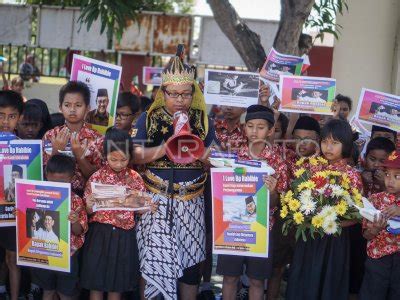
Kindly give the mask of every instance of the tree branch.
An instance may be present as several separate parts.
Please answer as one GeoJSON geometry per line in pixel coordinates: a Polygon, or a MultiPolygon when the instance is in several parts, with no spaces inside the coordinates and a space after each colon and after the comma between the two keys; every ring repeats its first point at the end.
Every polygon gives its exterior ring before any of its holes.
{"type": "Polygon", "coordinates": [[[265,60],[266,54],[261,42],[259,35],[251,30],[247,25],[239,16],[228,0],[207,0],[213,13],[215,19],[220,28],[230,41],[238,52],[247,67],[251,72],[261,68],[265,60]]]}
{"type": "Polygon", "coordinates": [[[274,48],[278,51],[283,53],[295,55],[299,55],[298,41],[303,28],[304,23],[310,14],[313,6],[316,0],[281,0],[281,16],[278,31],[275,37],[274,44],[274,48]]]}

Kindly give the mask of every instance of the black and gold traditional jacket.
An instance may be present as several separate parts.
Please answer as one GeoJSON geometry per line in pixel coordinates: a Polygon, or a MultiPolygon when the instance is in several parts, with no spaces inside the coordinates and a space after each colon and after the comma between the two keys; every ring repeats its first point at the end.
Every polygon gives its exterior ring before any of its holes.
{"type": "MultiPolygon", "coordinates": [[[[146,147],[154,147],[166,142],[174,133],[173,122],[173,116],[166,111],[164,107],[161,107],[152,112],[148,117],[146,126],[147,128],[147,136],[148,142],[146,143],[146,147]]],[[[175,169],[203,169],[203,164],[199,161],[189,164],[178,164],[170,161],[167,156],[165,156],[151,163],[147,164],[147,168],[162,169],[169,169],[172,167],[175,169]]],[[[191,109],[188,112],[190,126],[193,134],[199,137],[204,141],[206,137],[207,133],[204,128],[203,119],[203,113],[201,110],[191,109]]]]}

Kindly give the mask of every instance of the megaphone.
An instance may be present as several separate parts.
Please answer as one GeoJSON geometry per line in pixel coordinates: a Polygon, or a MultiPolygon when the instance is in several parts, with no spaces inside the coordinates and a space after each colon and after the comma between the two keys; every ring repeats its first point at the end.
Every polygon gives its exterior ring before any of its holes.
{"type": "Polygon", "coordinates": [[[205,151],[204,144],[202,140],[198,136],[191,134],[188,115],[184,112],[178,110],[173,117],[174,135],[169,138],[166,143],[166,154],[169,159],[175,163],[186,164],[192,163],[202,157],[205,151]]]}

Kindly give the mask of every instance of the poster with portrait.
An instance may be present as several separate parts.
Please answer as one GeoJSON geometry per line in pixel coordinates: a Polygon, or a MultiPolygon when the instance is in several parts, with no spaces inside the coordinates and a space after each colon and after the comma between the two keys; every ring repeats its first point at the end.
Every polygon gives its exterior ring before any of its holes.
{"type": "Polygon", "coordinates": [[[331,108],[335,97],[336,87],[336,79],[319,77],[293,76],[288,76],[284,75],[280,77],[281,106],[279,110],[285,112],[308,113],[312,114],[333,115],[331,108]]]}
{"type": "Polygon", "coordinates": [[[269,101],[272,105],[274,95],[275,96],[280,97],[279,92],[279,83],[281,75],[301,75],[304,58],[296,56],[283,54],[278,52],[272,47],[260,72],[260,76],[261,84],[269,85],[271,96],[269,101]]]}
{"type": "Polygon", "coordinates": [[[87,84],[91,92],[90,109],[86,116],[86,122],[94,129],[103,134],[104,134],[108,127],[113,126],[115,121],[117,101],[119,91],[122,68],[123,67],[96,60],[75,54],[74,53],[70,79],[72,81],[80,81],[87,84]]]}
{"type": "Polygon", "coordinates": [[[162,67],[154,67],[144,66],[143,69],[143,76],[142,81],[144,85],[147,85],[160,86],[161,84],[162,79],[161,76],[163,69],[162,67]]]}
{"type": "Polygon", "coordinates": [[[269,237],[269,193],[263,181],[263,176],[267,173],[261,169],[252,168],[243,173],[235,173],[234,168],[211,168],[212,194],[213,239],[213,254],[223,254],[258,257],[268,257],[269,237]]]}
{"type": "Polygon", "coordinates": [[[224,105],[238,107],[246,107],[258,103],[259,85],[259,73],[232,71],[213,70],[205,69],[205,80],[204,93],[206,104],[224,105]]]}
{"type": "Polygon", "coordinates": [[[296,56],[282,54],[278,52],[273,48],[272,48],[269,53],[263,66],[260,72],[260,76],[266,79],[266,80],[278,83],[281,75],[301,75],[302,65],[305,58],[296,56]]]}
{"type": "Polygon", "coordinates": [[[374,90],[363,88],[361,92],[356,113],[355,115],[358,120],[364,123],[369,124],[385,127],[398,132],[400,131],[400,96],[389,94],[374,90]]]}
{"type": "Polygon", "coordinates": [[[71,184],[66,183],[18,179],[16,182],[16,198],[17,240],[17,264],[19,265],[39,268],[64,272],[70,272],[70,223],[68,216],[70,212],[71,202],[71,184]]]}
{"type": "Polygon", "coordinates": [[[15,207],[15,186],[16,180],[20,178],[42,180],[42,142],[39,140],[18,140],[14,135],[5,133],[0,133],[0,227],[15,226],[15,216],[12,214],[15,207]]]}

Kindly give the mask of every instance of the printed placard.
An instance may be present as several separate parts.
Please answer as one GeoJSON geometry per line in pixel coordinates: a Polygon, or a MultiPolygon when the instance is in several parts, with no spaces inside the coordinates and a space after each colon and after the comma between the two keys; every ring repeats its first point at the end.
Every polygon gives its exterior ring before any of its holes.
{"type": "Polygon", "coordinates": [[[261,170],[252,169],[240,174],[235,173],[233,168],[211,168],[212,192],[213,239],[213,253],[268,258],[269,236],[269,193],[263,181],[263,175],[268,174],[261,170]]]}
{"type": "Polygon", "coordinates": [[[205,69],[205,80],[204,95],[207,104],[224,105],[238,107],[246,107],[258,103],[259,87],[259,74],[256,73],[246,72],[213,70],[205,69]]]}
{"type": "Polygon", "coordinates": [[[104,134],[107,128],[114,125],[116,114],[116,110],[122,67],[96,60],[75,54],[74,53],[70,79],[72,81],[81,81],[88,85],[91,93],[90,110],[86,117],[86,122],[91,125],[92,128],[103,134],[104,134]]]}
{"type": "Polygon", "coordinates": [[[162,82],[162,78],[161,76],[163,69],[162,67],[154,67],[144,66],[143,69],[143,76],[142,80],[144,85],[149,85],[160,86],[162,82]]]}
{"type": "Polygon", "coordinates": [[[335,98],[336,86],[336,79],[319,77],[291,76],[284,76],[286,75],[280,77],[281,101],[280,111],[316,114],[333,115],[331,107],[335,98]]]}
{"type": "Polygon", "coordinates": [[[11,134],[4,133],[0,133],[0,227],[15,226],[15,217],[12,213],[15,207],[15,197],[16,199],[15,186],[16,180],[20,178],[42,180],[42,142],[39,140],[18,140],[17,137],[11,134]]]}
{"type": "Polygon", "coordinates": [[[400,96],[398,96],[369,89],[363,88],[361,92],[356,113],[355,115],[358,120],[365,123],[369,124],[376,125],[388,128],[398,132],[400,131],[400,96]]]}
{"type": "Polygon", "coordinates": [[[39,268],[64,272],[70,272],[70,223],[68,216],[70,212],[71,202],[71,184],[65,183],[17,179],[16,183],[17,233],[17,264],[19,265],[39,268]]]}

